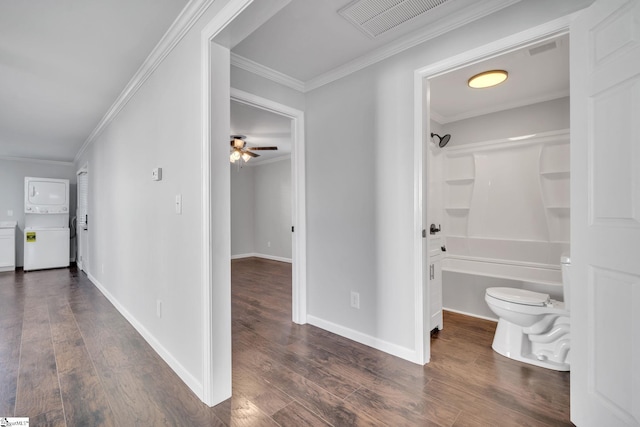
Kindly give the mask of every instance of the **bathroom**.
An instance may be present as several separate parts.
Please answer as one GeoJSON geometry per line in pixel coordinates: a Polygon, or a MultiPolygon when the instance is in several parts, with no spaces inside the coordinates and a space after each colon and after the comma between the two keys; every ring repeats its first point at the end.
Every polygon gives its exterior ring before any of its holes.
{"type": "Polygon", "coordinates": [[[446,249],[439,260],[442,273],[442,307],[446,310],[492,320],[498,320],[485,301],[485,289],[495,287],[520,288],[548,294],[552,299],[563,300],[561,256],[569,253],[569,179],[569,110],[569,38],[563,35],[430,79],[431,113],[430,131],[435,134],[428,146],[427,206],[429,222],[442,229],[429,237],[446,249]],[[466,87],[467,79],[478,72],[505,68],[509,73],[506,83],[487,89],[470,89],[466,87]],[[530,91],[515,101],[508,96],[526,85],[530,91]],[[451,135],[446,145],[440,143],[445,135],[451,135]]]}

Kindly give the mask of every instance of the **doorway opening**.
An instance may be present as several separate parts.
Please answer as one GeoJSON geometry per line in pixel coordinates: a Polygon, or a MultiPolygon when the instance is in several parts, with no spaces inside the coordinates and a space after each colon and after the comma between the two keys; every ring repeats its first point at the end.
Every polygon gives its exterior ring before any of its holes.
{"type": "MultiPolygon", "coordinates": [[[[535,143],[528,141],[508,141],[536,133],[541,146],[547,145],[568,147],[569,134],[568,50],[565,58],[566,66],[566,89],[551,91],[535,99],[520,100],[508,106],[506,97],[498,107],[483,105],[475,100],[467,101],[446,88],[447,78],[464,76],[463,87],[469,77],[479,73],[474,71],[487,66],[494,68],[502,60],[534,59],[535,53],[541,59],[565,43],[568,49],[568,20],[561,19],[536,28],[526,34],[519,34],[445,60],[415,72],[415,101],[416,202],[416,257],[416,300],[423,303],[417,309],[416,347],[418,363],[428,363],[431,351],[430,333],[433,329],[433,317],[443,308],[487,318],[496,319],[484,302],[484,289],[473,289],[473,310],[451,307],[450,292],[442,284],[453,271],[462,277],[472,261],[479,261],[480,256],[469,249],[479,247],[480,254],[484,253],[475,238],[481,237],[481,221],[469,214],[473,203],[478,203],[477,193],[488,190],[480,188],[483,180],[475,176],[477,159],[486,158],[485,153],[474,153],[474,146],[489,150],[492,143],[505,149],[535,143]],[[518,122],[507,116],[522,113],[528,108],[542,110],[552,104],[561,111],[566,122],[559,127],[555,122],[541,127],[535,132],[525,131],[526,126],[515,126],[518,122]],[[451,135],[446,147],[439,147],[437,137],[431,138],[432,133],[440,136],[451,135]],[[456,111],[457,104],[471,106],[475,111],[456,111]],[[441,231],[431,234],[429,230],[431,224],[441,231]],[[497,120],[488,125],[487,117],[497,120]],[[502,126],[494,126],[501,121],[502,126]]],[[[561,190],[551,190],[553,197],[566,197],[567,205],[545,208],[543,200],[538,227],[530,233],[544,231],[546,243],[568,248],[568,190],[569,186],[568,159],[566,155],[567,170],[561,176],[564,180],[561,190]],[[560,236],[553,227],[560,227],[566,234],[560,236]]],[[[552,266],[550,262],[540,262],[538,266],[556,272],[557,288],[562,289],[558,253],[558,267],[552,266]]],[[[475,89],[474,95],[492,96],[489,92],[475,89]]],[[[535,177],[538,183],[546,179],[538,171],[535,177]]],[[[480,165],[481,170],[500,170],[487,165],[480,165]]],[[[542,161],[533,155],[531,162],[542,161]]],[[[493,207],[485,204],[488,213],[493,207]]],[[[547,148],[546,157],[551,157],[550,152],[547,148]]],[[[486,278],[492,274],[480,273],[486,278]]],[[[514,65],[509,62],[504,68],[514,65]]],[[[518,272],[513,278],[518,279],[518,272]]]]}
{"type": "MultiPolygon", "coordinates": [[[[284,279],[282,272],[289,277],[289,287],[293,287],[291,271],[297,261],[293,256],[292,214],[292,181],[295,177],[292,170],[291,154],[292,150],[292,118],[261,107],[265,101],[254,97],[252,103],[247,103],[246,95],[238,97],[236,91],[236,97],[231,97],[231,134],[245,137],[245,147],[258,148],[254,153],[259,156],[246,160],[240,159],[230,165],[231,199],[231,243],[232,285],[250,271],[261,276],[271,269],[277,269],[276,275],[280,276],[279,285],[284,279]],[[261,150],[262,147],[275,147],[277,150],[261,150]],[[272,261],[290,264],[288,268],[272,261]]],[[[294,302],[291,297],[293,291],[289,290],[288,309],[293,313],[294,302]]],[[[265,280],[265,286],[269,285],[269,280],[265,280]]],[[[232,300],[235,294],[232,289],[232,300]]]]}

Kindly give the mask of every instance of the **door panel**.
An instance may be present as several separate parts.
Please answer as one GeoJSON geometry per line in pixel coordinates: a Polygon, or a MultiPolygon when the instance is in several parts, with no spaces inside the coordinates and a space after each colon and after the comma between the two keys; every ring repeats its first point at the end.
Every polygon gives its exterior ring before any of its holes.
{"type": "Polygon", "coordinates": [[[572,345],[571,354],[571,419],[577,426],[640,426],[640,420],[640,251],[640,119],[640,1],[597,0],[591,7],[580,14],[571,26],[571,245],[572,249],[571,288],[572,345]]]}

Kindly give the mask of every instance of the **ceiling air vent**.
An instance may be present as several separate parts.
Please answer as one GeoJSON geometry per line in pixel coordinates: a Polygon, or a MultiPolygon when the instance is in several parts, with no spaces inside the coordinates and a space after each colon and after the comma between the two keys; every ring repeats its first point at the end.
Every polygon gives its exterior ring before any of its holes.
{"type": "Polygon", "coordinates": [[[339,10],[338,13],[368,35],[374,38],[388,31],[451,0],[356,0],[339,10]]]}

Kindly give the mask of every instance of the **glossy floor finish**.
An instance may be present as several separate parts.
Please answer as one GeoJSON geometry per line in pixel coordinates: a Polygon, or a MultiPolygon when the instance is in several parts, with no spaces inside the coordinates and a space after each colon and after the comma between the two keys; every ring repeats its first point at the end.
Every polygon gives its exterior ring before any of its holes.
{"type": "Polygon", "coordinates": [[[490,349],[495,323],[449,313],[445,313],[445,328],[432,342],[432,362],[423,368],[313,327],[291,324],[291,265],[278,262],[252,258],[232,261],[233,293],[233,398],[211,409],[202,404],[81,272],[70,269],[0,275],[0,416],[29,416],[32,426],[135,426],[327,426],[379,425],[384,426],[569,426],[569,374],[550,371],[503,358],[490,349]]]}

